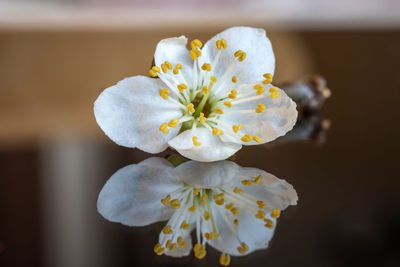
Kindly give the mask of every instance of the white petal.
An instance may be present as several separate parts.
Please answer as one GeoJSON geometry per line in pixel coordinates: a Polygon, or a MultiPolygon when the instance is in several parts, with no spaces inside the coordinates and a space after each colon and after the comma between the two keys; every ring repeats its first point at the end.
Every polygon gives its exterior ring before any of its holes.
{"type": "Polygon", "coordinates": [[[251,180],[259,175],[263,176],[260,184],[254,184],[251,186],[244,186],[238,181],[233,182],[234,186],[237,186],[245,190],[245,192],[253,196],[259,200],[264,201],[267,205],[267,210],[271,210],[272,208],[276,208],[282,210],[286,209],[290,205],[296,205],[297,203],[298,197],[296,192],[292,185],[288,183],[284,180],[280,179],[273,175],[262,170],[254,168],[241,168],[240,172],[236,173],[238,178],[247,179],[251,180]]]}
{"type": "Polygon", "coordinates": [[[130,165],[123,168],[114,173],[104,186],[99,195],[97,206],[99,212],[105,218],[113,222],[118,222],[130,226],[142,226],[150,224],[154,222],[166,220],[170,217],[174,210],[161,204],[160,200],[184,184],[174,179],[169,175],[169,171],[174,168],[169,162],[161,158],[150,158],[137,164],[130,165]]]}
{"type": "Polygon", "coordinates": [[[237,174],[240,168],[238,165],[231,161],[221,161],[209,163],[193,161],[189,161],[180,165],[171,171],[171,175],[177,179],[190,185],[196,188],[200,187],[203,188],[212,188],[226,184],[231,182],[232,178],[237,174]]]}
{"type": "Polygon", "coordinates": [[[169,135],[158,130],[162,123],[167,123],[172,119],[178,118],[183,114],[178,106],[160,97],[159,90],[166,87],[160,79],[154,79],[142,76],[134,76],[123,80],[115,85],[104,90],[97,99],[94,105],[94,111],[97,122],[106,135],[110,137],[115,142],[120,145],[128,147],[136,147],[144,151],[151,153],[159,153],[167,148],[167,142],[179,132],[180,126],[170,129],[169,135]]]}
{"type": "Polygon", "coordinates": [[[216,35],[207,42],[202,50],[202,55],[199,59],[200,66],[203,62],[212,63],[218,51],[216,47],[216,41],[224,38],[227,42],[227,48],[222,50],[221,56],[217,65],[213,72],[214,76],[220,79],[229,66],[235,60],[237,63],[232,73],[228,78],[230,80],[232,76],[237,76],[238,83],[253,83],[263,79],[263,74],[268,73],[274,74],[275,64],[275,59],[271,43],[267,37],[265,30],[256,28],[246,27],[232,27],[216,35]],[[247,55],[245,60],[241,62],[237,62],[233,55],[238,50],[244,51],[247,55]]]}
{"type": "MultiPolygon", "coordinates": [[[[283,90],[279,90],[281,96],[273,99],[268,96],[266,96],[260,99],[239,104],[233,106],[227,113],[222,115],[221,118],[230,125],[242,124],[243,128],[239,131],[242,133],[260,137],[263,143],[269,142],[279,137],[284,135],[294,127],[297,119],[297,115],[296,104],[286,94],[283,90]],[[229,111],[234,111],[237,110],[254,110],[254,112],[243,114],[229,114],[229,111]],[[256,113],[255,111],[258,103],[263,104],[266,108],[263,113],[256,113]]],[[[238,139],[223,139],[247,145],[255,145],[260,144],[255,141],[248,142],[244,142],[238,139]]],[[[221,138],[227,138],[225,135],[221,138]]]]}
{"type": "Polygon", "coordinates": [[[224,142],[217,136],[213,136],[211,132],[205,128],[201,127],[192,132],[192,130],[187,130],[183,132],[174,138],[169,141],[168,144],[175,149],[182,155],[193,160],[204,162],[209,162],[214,161],[223,160],[231,156],[241,148],[241,145],[229,142],[224,142]],[[195,146],[192,139],[193,135],[197,137],[197,141],[202,145],[199,146],[195,146]]]}
{"type": "MultiPolygon", "coordinates": [[[[174,68],[178,63],[182,65],[182,69],[180,71],[188,82],[191,81],[193,65],[193,61],[190,57],[189,52],[186,47],[187,39],[184,35],[179,37],[167,38],[160,41],[157,45],[154,57],[155,62],[156,66],[160,67],[166,61],[170,62],[174,68]]],[[[171,73],[171,71],[168,72],[171,73]]]]}
{"type": "Polygon", "coordinates": [[[215,221],[220,234],[220,237],[209,242],[210,245],[216,249],[234,256],[243,256],[238,252],[237,248],[240,244],[235,235],[236,230],[240,239],[240,240],[248,245],[249,250],[244,255],[246,255],[258,250],[267,248],[270,241],[274,234],[276,221],[273,218],[274,226],[272,229],[264,227],[265,223],[261,220],[257,219],[252,215],[240,208],[238,209],[239,213],[239,216],[234,216],[222,206],[216,207],[214,204],[213,209],[213,214],[215,214],[215,221]],[[232,222],[235,218],[239,220],[239,226],[234,226],[232,222]],[[232,227],[229,227],[223,217],[225,215],[232,227]],[[216,208],[220,212],[214,212],[216,208]]]}

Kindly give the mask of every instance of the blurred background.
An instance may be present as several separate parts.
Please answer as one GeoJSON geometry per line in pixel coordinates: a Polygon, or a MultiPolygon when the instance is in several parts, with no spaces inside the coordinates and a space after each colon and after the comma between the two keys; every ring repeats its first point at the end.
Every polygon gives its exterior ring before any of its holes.
{"type": "MultiPolygon", "coordinates": [[[[218,266],[218,253],[209,248],[207,258],[200,262],[191,256],[179,260],[156,256],[152,250],[157,238],[157,227],[130,228],[105,221],[96,211],[97,196],[105,182],[117,169],[150,157],[139,150],[119,147],[107,138],[96,124],[93,113],[93,103],[101,91],[125,77],[141,74],[147,76],[156,44],[160,39],[184,34],[191,39],[198,38],[204,42],[227,27],[241,25],[265,28],[272,42],[277,62],[274,80],[279,83],[309,79],[309,75],[318,73],[325,77],[332,94],[323,107],[304,117],[314,119],[295,135],[266,146],[245,147],[237,155],[236,160],[240,165],[261,168],[287,180],[294,185],[300,197],[299,204],[283,213],[269,249],[244,257],[231,259],[234,266],[400,266],[400,182],[397,167],[399,159],[399,113],[396,109],[400,95],[400,2],[396,0],[282,0],[278,1],[268,0],[159,0],[98,0],[0,0],[0,266],[78,266],[218,266]]],[[[166,150],[161,156],[172,153],[166,150]]]]}

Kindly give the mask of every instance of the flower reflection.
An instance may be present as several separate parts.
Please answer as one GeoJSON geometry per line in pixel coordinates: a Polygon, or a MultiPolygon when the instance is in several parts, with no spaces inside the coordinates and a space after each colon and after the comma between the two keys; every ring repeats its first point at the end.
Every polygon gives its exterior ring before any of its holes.
{"type": "Polygon", "coordinates": [[[193,247],[194,256],[199,259],[206,257],[206,243],[222,253],[219,260],[220,264],[225,266],[229,264],[231,255],[236,256],[245,255],[260,249],[266,248],[273,235],[280,212],[290,205],[295,205],[297,201],[297,193],[290,184],[260,169],[242,167],[230,161],[222,161],[211,163],[206,163],[191,161],[185,162],[175,167],[168,161],[162,158],[153,157],[136,164],[129,165],[117,171],[106,183],[99,195],[98,202],[98,211],[108,220],[121,223],[130,226],[144,226],[155,222],[168,220],[167,224],[160,233],[158,242],[153,249],[158,256],[164,254],[176,257],[188,256],[193,247]],[[196,244],[192,247],[191,232],[195,228],[196,244]]]}

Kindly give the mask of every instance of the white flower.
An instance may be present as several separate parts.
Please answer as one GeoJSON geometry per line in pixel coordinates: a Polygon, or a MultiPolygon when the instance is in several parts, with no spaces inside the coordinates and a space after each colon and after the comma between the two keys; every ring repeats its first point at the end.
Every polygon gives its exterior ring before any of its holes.
{"type": "Polygon", "coordinates": [[[161,40],[158,44],[154,55],[155,65],[150,71],[151,75],[157,79],[141,76],[127,78],[104,90],[95,102],[94,111],[97,122],[105,133],[119,145],[138,148],[151,153],[158,153],[171,146],[181,154],[191,159],[206,162],[226,159],[240,149],[244,145],[254,145],[269,142],[291,130],[295,123],[297,116],[296,105],[283,91],[271,84],[274,71],[275,60],[271,45],[264,30],[247,27],[232,27],[218,34],[209,40],[201,50],[202,44],[198,39],[191,42],[191,51],[186,48],[187,38],[183,36],[161,40]]]}
{"type": "Polygon", "coordinates": [[[155,222],[168,220],[167,224],[160,234],[159,241],[154,248],[155,253],[179,257],[188,255],[192,249],[191,230],[196,229],[197,242],[193,249],[195,256],[200,259],[206,255],[206,243],[222,252],[220,260],[221,265],[229,265],[230,255],[238,256],[248,254],[256,250],[266,248],[273,234],[276,221],[281,211],[289,205],[295,205],[297,201],[297,194],[291,185],[264,171],[254,168],[243,168],[230,161],[222,161],[211,163],[204,163],[193,161],[186,162],[175,168],[166,160],[161,158],[150,158],[142,162],[124,167],[115,173],[106,183],[99,195],[98,202],[98,211],[108,220],[130,226],[144,226],[155,222]]]}

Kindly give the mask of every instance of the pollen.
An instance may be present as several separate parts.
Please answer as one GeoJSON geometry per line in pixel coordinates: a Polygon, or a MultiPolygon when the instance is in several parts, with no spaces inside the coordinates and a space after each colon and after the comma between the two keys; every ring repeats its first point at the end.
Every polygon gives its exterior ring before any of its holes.
{"type": "Polygon", "coordinates": [[[159,256],[163,254],[165,249],[164,249],[160,243],[157,243],[154,247],[154,251],[158,256],[159,254],[159,256]]]}
{"type": "Polygon", "coordinates": [[[235,187],[233,190],[233,192],[238,194],[242,194],[244,191],[238,187],[235,187]]]}
{"type": "Polygon", "coordinates": [[[245,134],[242,138],[241,136],[241,140],[244,142],[250,142],[252,140],[252,136],[251,136],[247,134],[245,134]]]}
{"type": "Polygon", "coordinates": [[[160,131],[165,133],[168,134],[169,133],[169,129],[167,127],[167,123],[163,123],[159,128],[160,131]]]}
{"type": "Polygon", "coordinates": [[[188,88],[186,84],[182,83],[180,84],[178,84],[177,87],[180,93],[183,93],[184,90],[188,88]]]}
{"type": "Polygon", "coordinates": [[[237,96],[237,92],[234,88],[233,90],[231,90],[230,94],[227,96],[231,99],[235,99],[237,96]]]}
{"type": "Polygon", "coordinates": [[[235,83],[237,82],[237,77],[235,76],[232,77],[232,82],[235,83]]]}
{"type": "Polygon", "coordinates": [[[206,121],[206,117],[204,117],[204,113],[202,111],[199,116],[199,119],[200,123],[204,123],[206,121]]]}
{"type": "Polygon", "coordinates": [[[227,266],[231,263],[230,262],[231,259],[229,254],[224,254],[224,253],[220,255],[219,262],[222,266],[227,266]]]}
{"type": "Polygon", "coordinates": [[[260,104],[257,104],[257,107],[255,111],[257,113],[262,113],[264,112],[266,108],[265,105],[261,104],[263,103],[258,103],[260,104]]]}
{"type": "Polygon", "coordinates": [[[208,90],[208,87],[207,86],[203,86],[202,91],[201,91],[203,95],[207,94],[208,90]]]}
{"type": "Polygon", "coordinates": [[[197,141],[197,137],[195,136],[193,136],[192,139],[193,145],[196,146],[200,146],[201,144],[201,143],[197,141]]]}
{"type": "Polygon", "coordinates": [[[177,127],[179,120],[180,119],[172,119],[168,124],[168,126],[173,128],[177,127]]]}
{"type": "Polygon", "coordinates": [[[188,210],[188,211],[192,213],[196,211],[196,205],[191,206],[188,210]]]}
{"type": "Polygon", "coordinates": [[[273,218],[279,218],[280,216],[281,211],[278,209],[275,208],[271,210],[271,212],[270,216],[273,218]]]}
{"type": "Polygon", "coordinates": [[[224,114],[223,110],[219,108],[218,108],[214,110],[213,113],[222,114],[224,114]]]}
{"type": "Polygon", "coordinates": [[[195,112],[194,105],[191,103],[187,105],[187,108],[189,112],[194,113],[195,112]]]}
{"type": "Polygon", "coordinates": [[[180,247],[183,248],[186,246],[186,241],[183,241],[183,239],[180,235],[177,239],[177,242],[180,247]]]}
{"type": "Polygon", "coordinates": [[[230,108],[232,107],[232,103],[228,101],[227,101],[223,103],[225,104],[224,105],[230,108]]]}
{"type": "Polygon", "coordinates": [[[166,99],[164,100],[168,99],[168,95],[170,92],[170,90],[168,89],[161,89],[159,92],[160,96],[164,99],[166,99]]]}
{"type": "Polygon", "coordinates": [[[261,143],[262,141],[262,139],[261,138],[257,136],[253,136],[253,140],[257,142],[257,143],[261,143]]]}
{"type": "Polygon", "coordinates": [[[232,127],[233,130],[236,134],[241,128],[242,130],[242,125],[240,124],[236,125],[238,126],[234,125],[232,127]]]}
{"type": "Polygon", "coordinates": [[[267,224],[263,225],[267,228],[273,228],[274,224],[272,220],[268,219],[264,219],[264,222],[267,224]]]}
{"type": "Polygon", "coordinates": [[[246,186],[251,186],[253,184],[251,180],[242,180],[241,183],[246,186]]]}
{"type": "Polygon", "coordinates": [[[170,201],[171,196],[169,195],[163,199],[161,199],[161,203],[164,205],[168,205],[170,201]]]}
{"type": "Polygon", "coordinates": [[[254,216],[259,219],[265,219],[263,218],[267,215],[266,214],[264,211],[260,210],[258,210],[257,214],[254,216]]]}
{"type": "Polygon", "coordinates": [[[201,66],[201,70],[202,68],[205,72],[206,71],[210,72],[211,70],[211,64],[207,63],[205,63],[201,66]]]}
{"type": "Polygon", "coordinates": [[[163,229],[163,233],[166,234],[172,234],[173,232],[173,231],[170,225],[168,225],[163,229]]]}
{"type": "Polygon", "coordinates": [[[266,208],[266,203],[264,201],[258,200],[256,202],[259,208],[262,209],[266,208]]]}
{"type": "Polygon", "coordinates": [[[212,233],[205,233],[205,236],[207,240],[213,240],[218,237],[219,237],[219,233],[215,232],[210,232],[212,233]]]}
{"type": "Polygon", "coordinates": [[[186,223],[185,219],[184,222],[183,220],[180,226],[181,229],[186,230],[190,227],[190,224],[186,223]]]}

